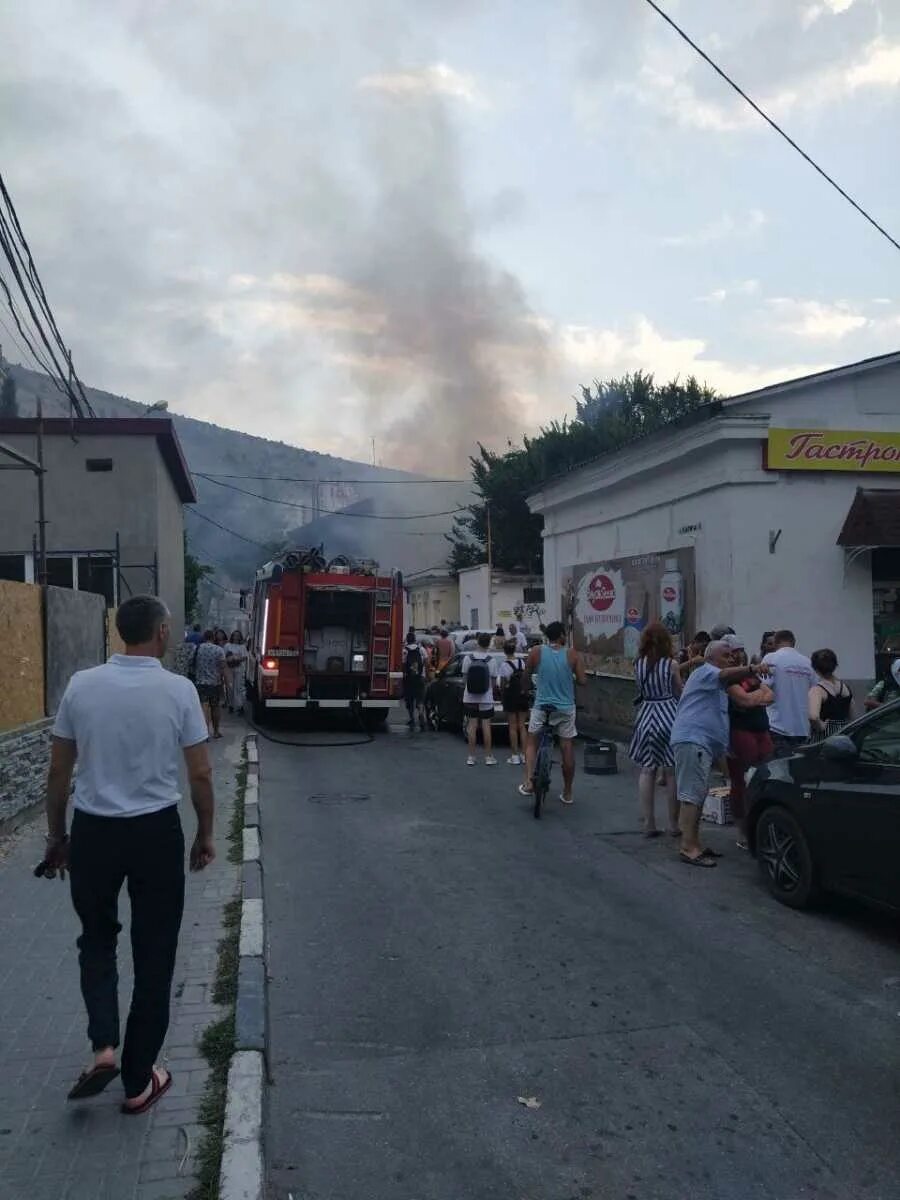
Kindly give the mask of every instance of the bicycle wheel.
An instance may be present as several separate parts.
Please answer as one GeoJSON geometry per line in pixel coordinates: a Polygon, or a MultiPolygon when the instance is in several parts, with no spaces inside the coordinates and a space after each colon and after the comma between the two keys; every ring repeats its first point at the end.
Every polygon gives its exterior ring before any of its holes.
{"type": "Polygon", "coordinates": [[[533,814],[535,819],[541,818],[543,804],[549,790],[550,782],[551,756],[550,748],[546,741],[542,741],[538,751],[533,779],[534,805],[533,814]]]}

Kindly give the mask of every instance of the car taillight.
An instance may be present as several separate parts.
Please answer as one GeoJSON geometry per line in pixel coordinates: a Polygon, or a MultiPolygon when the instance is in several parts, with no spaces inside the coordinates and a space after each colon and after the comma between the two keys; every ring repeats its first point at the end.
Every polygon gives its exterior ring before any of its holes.
{"type": "Polygon", "coordinates": [[[277,659],[273,658],[265,658],[263,661],[263,668],[269,670],[273,670],[278,668],[278,663],[277,659]]]}

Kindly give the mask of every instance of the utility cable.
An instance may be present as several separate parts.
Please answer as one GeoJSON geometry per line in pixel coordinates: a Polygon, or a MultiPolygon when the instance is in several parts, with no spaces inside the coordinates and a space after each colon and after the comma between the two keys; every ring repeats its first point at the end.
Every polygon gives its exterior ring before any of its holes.
{"type": "Polygon", "coordinates": [[[331,516],[375,520],[418,520],[448,516],[467,511],[467,507],[459,507],[455,509],[432,513],[392,515],[344,512],[339,510],[321,509],[313,505],[267,496],[247,490],[200,472],[192,471],[193,475],[243,495],[270,503],[279,504],[293,508],[309,511],[321,516],[331,516]]]}
{"type": "Polygon", "coordinates": [[[742,89],[660,6],[655,0],[646,0],[647,4],[763,119],[780,136],[832,187],[871,225],[896,249],[900,251],[900,243],[841,186],[801,148],[799,144],[742,89]]]}
{"type": "Polygon", "coordinates": [[[271,546],[241,534],[223,525],[211,518],[207,516],[194,507],[189,507],[186,511],[225,532],[247,543],[258,547],[271,553],[271,546]]]}
{"type": "Polygon", "coordinates": [[[427,485],[438,484],[471,484],[471,480],[461,479],[330,479],[303,477],[293,477],[266,475],[242,475],[200,471],[192,472],[212,481],[227,480],[285,482],[309,484],[354,484],[358,485],[379,484],[427,485]]]}

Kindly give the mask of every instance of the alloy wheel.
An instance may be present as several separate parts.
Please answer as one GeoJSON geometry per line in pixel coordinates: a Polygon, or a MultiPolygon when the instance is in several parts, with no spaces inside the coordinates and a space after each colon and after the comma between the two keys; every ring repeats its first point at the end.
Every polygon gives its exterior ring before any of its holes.
{"type": "Polygon", "coordinates": [[[774,886],[785,892],[791,892],[797,889],[802,880],[801,858],[796,839],[790,832],[781,826],[776,818],[771,818],[765,823],[758,849],[758,854],[774,886]]]}

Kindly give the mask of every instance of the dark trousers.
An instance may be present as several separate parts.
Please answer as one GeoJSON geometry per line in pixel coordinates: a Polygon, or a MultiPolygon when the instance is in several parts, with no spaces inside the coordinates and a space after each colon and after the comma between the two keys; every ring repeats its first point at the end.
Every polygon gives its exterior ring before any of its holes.
{"type": "Polygon", "coordinates": [[[171,806],[157,812],[134,817],[108,818],[75,811],[71,827],[70,870],[72,900],[83,927],[78,943],[82,992],[88,1016],[88,1036],[95,1050],[120,1045],[117,956],[118,900],[121,887],[126,880],[131,904],[131,938],[134,973],[134,985],[121,1059],[122,1078],[127,1097],[137,1096],[150,1084],[152,1067],[162,1046],[169,1023],[170,992],[184,902],[184,839],[177,807],[171,806]]]}
{"type": "Polygon", "coordinates": [[[798,749],[809,741],[809,736],[792,736],[773,730],[771,734],[774,750],[774,758],[780,758],[791,757],[798,749]]]}

